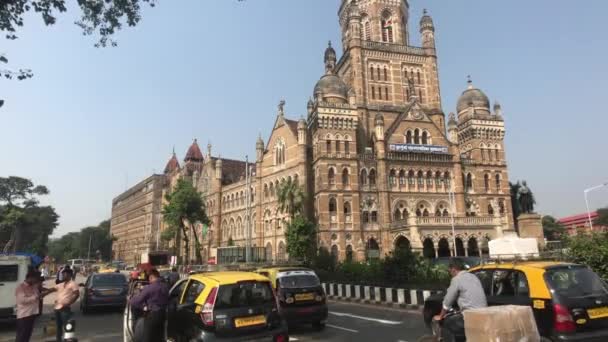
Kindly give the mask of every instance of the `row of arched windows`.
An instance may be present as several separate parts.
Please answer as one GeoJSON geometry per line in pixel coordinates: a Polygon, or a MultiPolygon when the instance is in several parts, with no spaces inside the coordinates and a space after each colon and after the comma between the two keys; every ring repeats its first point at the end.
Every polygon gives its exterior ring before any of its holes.
{"type": "MultiPolygon", "coordinates": [[[[235,221],[234,217],[229,220],[225,219],[222,223],[221,230],[221,236],[223,241],[226,241],[230,239],[241,239],[246,238],[246,224],[247,226],[246,218],[239,217],[238,216],[235,221]]],[[[256,222],[255,213],[251,217],[251,231],[252,237],[256,235],[256,222]]]]}
{"type": "MultiPolygon", "coordinates": [[[[345,187],[350,185],[350,173],[348,168],[343,168],[341,175],[341,185],[345,187]]],[[[336,185],[336,172],[334,167],[330,167],[328,171],[328,183],[331,187],[332,186],[336,185]]]]}
{"type": "MultiPolygon", "coordinates": [[[[380,26],[381,37],[383,42],[392,43],[394,42],[394,24],[392,17],[392,13],[388,10],[384,10],[381,15],[380,26]]],[[[363,34],[363,38],[366,40],[371,40],[372,32],[371,22],[370,18],[367,14],[363,13],[361,17],[362,18],[363,34]]]]}
{"type": "Polygon", "coordinates": [[[368,173],[367,169],[362,169],[360,174],[360,178],[359,181],[361,186],[369,185],[371,186],[375,186],[376,184],[376,180],[377,176],[376,174],[376,170],[372,168],[368,173]]]}
{"type": "Polygon", "coordinates": [[[428,190],[435,188],[437,190],[443,190],[447,191],[450,189],[451,181],[450,172],[432,171],[425,171],[420,170],[416,172],[413,170],[406,171],[402,169],[398,171],[392,168],[389,172],[389,185],[392,187],[403,187],[407,185],[410,189],[414,189],[416,187],[420,190],[425,188],[428,190]]]}
{"type": "Polygon", "coordinates": [[[416,128],[414,129],[408,129],[405,134],[405,143],[408,144],[415,144],[428,145],[432,144],[432,141],[430,133],[426,130],[418,129],[420,128],[416,128]]]}
{"type": "MultiPolygon", "coordinates": [[[[264,199],[274,198],[276,196],[280,186],[281,182],[286,181],[286,180],[290,181],[292,180],[292,176],[288,176],[287,178],[283,178],[279,181],[278,179],[273,182],[273,181],[264,184],[263,189],[263,193],[264,199]]],[[[295,174],[293,178],[293,180],[298,186],[299,184],[299,179],[297,174],[295,174]]]]}
{"type": "Polygon", "coordinates": [[[281,140],[279,140],[276,144],[274,150],[274,161],[275,165],[283,165],[285,162],[285,143],[281,140]]]}
{"type": "Polygon", "coordinates": [[[371,81],[383,81],[388,82],[389,80],[389,68],[385,65],[383,66],[370,64],[369,69],[369,76],[371,81]]]}
{"type": "MultiPolygon", "coordinates": [[[[233,193],[222,197],[222,209],[231,209],[244,206],[246,205],[246,194],[243,189],[242,191],[233,193]]],[[[255,198],[255,192],[253,186],[250,190],[251,194],[251,202],[253,205],[255,198]]]]}
{"type": "Polygon", "coordinates": [[[501,160],[500,155],[500,146],[497,144],[493,145],[495,146],[490,145],[486,146],[483,142],[480,146],[480,149],[482,161],[492,161],[497,160],[495,161],[501,160]]]}
{"type": "MultiPolygon", "coordinates": [[[[337,206],[337,201],[335,197],[330,197],[328,204],[328,209],[330,216],[336,217],[338,209],[337,206]]],[[[343,205],[343,214],[346,216],[350,216],[352,213],[352,206],[350,202],[351,201],[345,201],[343,205]]]]}
{"type": "MultiPolygon", "coordinates": [[[[470,192],[474,191],[474,187],[473,176],[471,172],[464,174],[463,172],[463,183],[465,188],[465,192],[470,192]]],[[[484,176],[484,188],[485,192],[491,192],[491,182],[492,176],[486,173],[484,176]]],[[[499,192],[501,189],[501,174],[497,172],[494,176],[494,187],[496,192],[499,192]]]]}
{"type": "Polygon", "coordinates": [[[379,86],[371,85],[371,98],[374,100],[384,100],[388,101],[390,100],[390,96],[389,87],[387,86],[379,86]]]}

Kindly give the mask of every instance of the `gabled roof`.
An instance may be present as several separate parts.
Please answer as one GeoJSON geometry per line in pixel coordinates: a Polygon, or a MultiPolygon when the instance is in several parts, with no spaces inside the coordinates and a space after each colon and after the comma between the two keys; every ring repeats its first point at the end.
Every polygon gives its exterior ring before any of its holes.
{"type": "Polygon", "coordinates": [[[192,144],[189,148],[186,154],[184,161],[196,161],[198,162],[203,161],[204,158],[199,146],[198,147],[197,139],[194,139],[193,143],[192,144]]]}
{"type": "Polygon", "coordinates": [[[164,170],[164,172],[165,174],[170,173],[180,168],[180,166],[177,158],[175,152],[173,152],[172,156],[169,161],[168,161],[164,170]]]}
{"type": "MultiPolygon", "coordinates": [[[[213,157],[212,160],[216,161],[220,158],[222,162],[222,184],[225,185],[231,184],[239,181],[245,178],[246,163],[245,161],[222,158],[213,157]]],[[[254,173],[256,169],[255,163],[249,162],[249,164],[252,168],[254,173]]]]}
{"type": "Polygon", "coordinates": [[[430,119],[429,114],[437,114],[432,111],[430,111],[423,106],[422,106],[417,102],[411,102],[406,105],[405,109],[401,112],[386,131],[385,133],[385,137],[389,137],[392,136],[401,123],[403,121],[407,119],[411,120],[422,121],[426,122],[431,123],[436,126],[441,135],[445,138],[444,129],[437,126],[434,121],[430,119]],[[413,110],[417,110],[423,115],[418,118],[409,118],[410,114],[413,110]]]}

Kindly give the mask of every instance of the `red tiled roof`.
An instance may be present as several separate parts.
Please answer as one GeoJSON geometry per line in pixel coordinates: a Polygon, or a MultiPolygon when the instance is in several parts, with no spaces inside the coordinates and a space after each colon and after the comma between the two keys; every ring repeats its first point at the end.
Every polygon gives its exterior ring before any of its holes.
{"type": "Polygon", "coordinates": [[[198,145],[197,140],[195,138],[192,144],[189,148],[186,154],[184,161],[203,161],[203,155],[198,145]]]}
{"type": "MultiPolygon", "coordinates": [[[[567,226],[570,225],[586,224],[589,220],[589,217],[587,213],[583,213],[585,214],[579,214],[562,218],[557,221],[560,223],[567,226]]],[[[590,213],[592,221],[596,219],[598,217],[598,213],[595,211],[590,213]]]]}
{"type": "Polygon", "coordinates": [[[175,153],[174,152],[171,158],[167,163],[164,172],[165,174],[173,172],[174,170],[179,169],[180,166],[177,158],[175,153]]]}

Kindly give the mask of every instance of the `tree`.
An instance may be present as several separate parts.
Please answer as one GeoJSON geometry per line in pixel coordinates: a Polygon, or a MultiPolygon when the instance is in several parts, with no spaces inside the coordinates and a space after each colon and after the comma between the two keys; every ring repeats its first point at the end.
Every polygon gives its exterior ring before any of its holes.
{"type": "Polygon", "coordinates": [[[104,220],[96,226],[90,226],[83,228],[76,232],[70,232],[57,239],[51,240],[48,245],[48,254],[58,260],[63,261],[76,258],[88,258],[90,253],[90,257],[95,259],[108,260],[112,259],[112,243],[117,239],[110,234],[110,220],[104,220]]]}
{"type": "Polygon", "coordinates": [[[553,217],[548,215],[542,217],[542,222],[543,232],[546,239],[550,241],[561,240],[561,239],[566,231],[566,228],[553,217]]]}
{"type": "Polygon", "coordinates": [[[590,267],[604,279],[608,279],[608,233],[604,232],[592,232],[591,234],[585,233],[580,233],[567,239],[567,254],[570,260],[570,261],[586,265],[590,267]]]}
{"type": "Polygon", "coordinates": [[[312,223],[302,216],[299,215],[294,218],[291,221],[288,225],[287,230],[285,235],[287,248],[286,248],[290,258],[299,259],[303,260],[306,263],[311,263],[316,253],[317,235],[316,225],[312,223]]]}
{"type": "Polygon", "coordinates": [[[290,178],[286,180],[282,180],[277,190],[279,209],[283,212],[287,212],[292,220],[296,215],[302,214],[305,195],[302,190],[298,183],[290,178]]]}
{"type": "Polygon", "coordinates": [[[602,208],[597,210],[598,216],[593,223],[594,224],[600,226],[604,226],[608,227],[608,207],[604,208],[602,208]]]}
{"type": "Polygon", "coordinates": [[[209,220],[205,208],[205,204],[202,197],[202,194],[195,189],[192,183],[182,178],[178,180],[176,185],[172,192],[166,195],[167,204],[164,205],[163,210],[164,221],[171,227],[178,229],[176,241],[176,247],[183,238],[185,254],[189,253],[189,242],[188,231],[193,231],[193,236],[195,240],[195,253],[198,263],[202,263],[202,256],[200,250],[200,242],[196,231],[193,226],[199,223],[204,224],[209,224],[209,220]]]}
{"type": "Polygon", "coordinates": [[[47,234],[42,240],[46,239],[56,226],[58,217],[51,207],[43,210],[38,206],[38,196],[45,195],[49,193],[48,189],[44,186],[40,185],[35,186],[31,180],[14,176],[8,177],[0,177],[0,233],[4,233],[3,241],[6,241],[4,247],[4,253],[13,252],[23,248],[22,241],[27,229],[31,229],[38,230],[38,233],[47,234]]]}

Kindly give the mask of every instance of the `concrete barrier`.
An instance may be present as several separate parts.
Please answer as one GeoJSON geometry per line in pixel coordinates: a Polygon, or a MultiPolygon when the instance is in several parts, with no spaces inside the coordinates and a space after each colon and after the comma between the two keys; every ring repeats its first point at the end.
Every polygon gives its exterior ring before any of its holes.
{"type": "Polygon", "coordinates": [[[349,284],[325,283],[321,283],[329,299],[340,300],[364,303],[370,303],[410,309],[421,309],[424,305],[424,300],[430,296],[439,292],[430,290],[414,289],[389,288],[370,286],[353,285],[349,284]]]}

